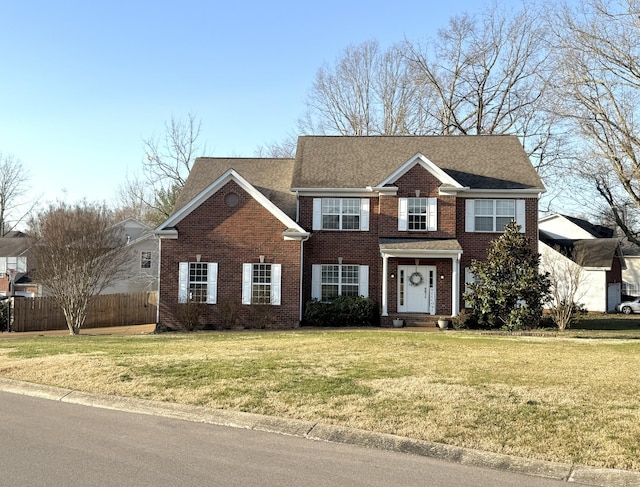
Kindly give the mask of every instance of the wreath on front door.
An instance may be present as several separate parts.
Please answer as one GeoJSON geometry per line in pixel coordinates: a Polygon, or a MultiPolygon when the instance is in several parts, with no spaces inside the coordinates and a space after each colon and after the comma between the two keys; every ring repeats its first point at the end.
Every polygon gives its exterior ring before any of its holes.
{"type": "Polygon", "coordinates": [[[416,271],[409,276],[409,282],[413,287],[417,287],[423,284],[424,280],[423,276],[420,272],[416,271]]]}

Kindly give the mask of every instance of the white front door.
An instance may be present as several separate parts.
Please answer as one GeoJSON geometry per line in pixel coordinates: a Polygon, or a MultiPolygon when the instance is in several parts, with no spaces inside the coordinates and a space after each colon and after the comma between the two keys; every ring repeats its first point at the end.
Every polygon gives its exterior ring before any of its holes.
{"type": "Polygon", "coordinates": [[[398,266],[398,312],[406,312],[435,314],[436,280],[436,268],[432,266],[412,266],[398,266]]]}

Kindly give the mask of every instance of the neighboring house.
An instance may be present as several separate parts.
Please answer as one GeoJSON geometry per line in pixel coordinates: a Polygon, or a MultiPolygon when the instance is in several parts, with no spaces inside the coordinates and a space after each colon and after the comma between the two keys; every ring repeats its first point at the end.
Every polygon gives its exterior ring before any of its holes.
{"type": "Polygon", "coordinates": [[[636,297],[640,296],[640,247],[626,240],[623,240],[622,247],[622,251],[624,255],[625,263],[625,267],[622,271],[622,295],[626,297],[636,297]]]}
{"type": "Polygon", "coordinates": [[[294,327],[300,323],[305,303],[312,299],[326,301],[337,295],[360,295],[373,298],[378,304],[383,325],[390,325],[393,317],[408,319],[431,315],[458,315],[468,268],[472,260],[485,258],[489,243],[502,234],[505,224],[516,219],[537,250],[538,197],[545,189],[516,136],[412,136],[388,137],[300,136],[295,159],[245,159],[197,158],[172,216],[155,231],[161,238],[160,296],[159,321],[168,326],[177,326],[178,303],[190,301],[205,303],[203,318],[209,324],[220,325],[233,316],[240,324],[252,326],[256,313],[269,311],[271,321],[267,326],[294,327]]]}
{"type": "Polygon", "coordinates": [[[620,240],[614,237],[614,230],[601,225],[594,225],[585,220],[569,216],[556,214],[543,218],[539,222],[539,250],[541,254],[541,271],[549,271],[555,265],[569,272],[573,265],[564,261],[570,260],[581,269],[580,274],[580,287],[576,294],[576,299],[589,311],[605,312],[614,311],[621,298],[622,274],[626,262],[620,247],[620,240]]]}
{"type": "Polygon", "coordinates": [[[41,287],[32,280],[33,268],[33,264],[29,258],[29,251],[30,243],[26,234],[18,231],[13,231],[8,233],[5,237],[0,237],[0,296],[14,296],[35,297],[42,296],[41,287]]]}
{"type": "Polygon", "coordinates": [[[101,294],[133,293],[154,291],[158,291],[159,245],[159,239],[154,233],[152,228],[133,218],[129,218],[115,224],[122,229],[122,237],[126,242],[131,254],[131,259],[122,277],[114,284],[103,290],[101,294]]]}

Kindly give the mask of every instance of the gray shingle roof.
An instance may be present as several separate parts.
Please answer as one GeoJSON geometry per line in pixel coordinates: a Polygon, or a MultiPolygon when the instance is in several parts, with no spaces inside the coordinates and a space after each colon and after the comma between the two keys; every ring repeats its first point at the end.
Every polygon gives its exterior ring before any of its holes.
{"type": "Polygon", "coordinates": [[[379,247],[383,250],[401,250],[405,249],[416,250],[424,250],[457,251],[461,251],[462,247],[456,239],[432,239],[410,238],[379,238],[379,247]]]}
{"type": "Polygon", "coordinates": [[[620,240],[616,238],[571,239],[561,239],[553,238],[546,232],[540,229],[539,237],[542,242],[560,252],[564,255],[575,261],[579,261],[583,267],[604,268],[608,268],[612,266],[613,259],[620,254],[619,249],[620,240]]]}
{"type": "Polygon", "coordinates": [[[233,169],[282,210],[291,218],[295,218],[296,208],[296,195],[290,191],[294,163],[293,159],[239,158],[216,158],[202,157],[196,159],[182,191],[179,196],[174,209],[174,213],[184,206],[228,170],[233,169]]]}
{"type": "Polygon", "coordinates": [[[292,188],[362,188],[379,184],[417,153],[421,153],[461,184],[476,189],[545,189],[540,179],[516,136],[503,136],[483,135],[479,136],[378,136],[357,137],[337,136],[299,136],[292,188]]]}

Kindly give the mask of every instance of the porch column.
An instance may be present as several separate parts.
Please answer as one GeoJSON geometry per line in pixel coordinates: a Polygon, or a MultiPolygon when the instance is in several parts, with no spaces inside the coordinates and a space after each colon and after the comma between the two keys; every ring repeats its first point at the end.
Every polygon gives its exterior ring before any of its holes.
{"type": "Polygon", "coordinates": [[[388,257],[386,254],[382,254],[383,261],[382,272],[382,316],[384,317],[388,316],[388,282],[387,284],[388,276],[388,257]]]}
{"type": "Polygon", "coordinates": [[[459,276],[460,266],[460,257],[461,256],[457,255],[452,258],[452,316],[457,316],[459,312],[459,304],[460,282],[459,276]]]}

